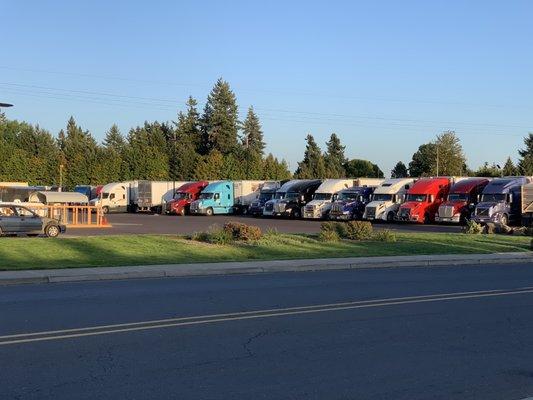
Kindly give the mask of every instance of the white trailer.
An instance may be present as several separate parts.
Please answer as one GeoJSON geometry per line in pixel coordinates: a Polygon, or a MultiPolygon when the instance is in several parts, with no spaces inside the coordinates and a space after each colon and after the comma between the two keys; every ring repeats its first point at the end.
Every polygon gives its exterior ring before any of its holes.
{"type": "Polygon", "coordinates": [[[412,178],[393,178],[384,181],[381,185],[376,188],[372,196],[372,201],[366,205],[363,218],[367,220],[378,220],[393,221],[400,206],[404,202],[406,193],[416,180],[412,178]]]}
{"type": "MultiPolygon", "coordinates": [[[[244,180],[242,181],[233,181],[234,199],[234,205],[236,213],[246,213],[252,202],[256,200],[259,196],[261,190],[266,183],[265,181],[259,180],[244,180]]],[[[273,183],[270,181],[269,185],[273,183]]]]}
{"type": "Polygon", "coordinates": [[[124,182],[115,182],[104,185],[98,197],[90,201],[91,205],[103,207],[102,208],[103,213],[115,212],[122,212],[133,211],[137,200],[138,181],[128,181],[124,182]]]}
{"type": "Polygon", "coordinates": [[[303,218],[310,219],[318,219],[327,218],[332,206],[332,199],[334,194],[340,191],[357,185],[358,179],[326,179],[318,188],[313,196],[313,200],[304,206],[303,218]]]}
{"type": "Polygon", "coordinates": [[[135,211],[148,211],[160,213],[164,208],[164,205],[169,201],[173,199],[175,191],[184,184],[189,182],[183,181],[152,181],[142,180],[138,182],[138,191],[137,200],[135,204],[135,211]]]}

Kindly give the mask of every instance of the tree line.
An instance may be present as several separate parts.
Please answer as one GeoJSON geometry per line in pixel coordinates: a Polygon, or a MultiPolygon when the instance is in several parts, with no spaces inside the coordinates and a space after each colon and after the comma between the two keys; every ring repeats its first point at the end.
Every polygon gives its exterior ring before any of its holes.
{"type": "MultiPolygon", "coordinates": [[[[383,171],[371,161],[360,159],[348,159],[345,155],[345,147],[335,133],[330,135],[324,153],[311,134],[307,135],[303,158],[292,175],[285,161],[265,152],[266,146],[260,121],[252,106],[248,109],[244,121],[240,121],[236,97],[227,81],[219,79],[210,92],[202,112],[198,111],[198,102],[189,96],[185,111],[180,111],[173,122],[148,122],[133,128],[124,136],[115,124],[106,133],[102,143],[98,143],[92,134],[78,125],[72,116],[68,121],[66,127],[55,136],[39,126],[8,119],[0,112],[0,181],[25,181],[37,185],[59,184],[71,188],[78,184],[97,184],[138,179],[163,180],[271,179],[276,180],[300,178],[384,177],[383,171]]],[[[414,154],[408,165],[399,161],[391,172],[392,177],[447,175],[497,176],[522,174],[533,175],[533,133],[525,139],[525,148],[519,151],[520,161],[516,166],[509,157],[503,168],[487,163],[476,171],[469,170],[459,139],[453,131],[447,131],[438,136],[435,141],[422,144],[414,154]]]]}

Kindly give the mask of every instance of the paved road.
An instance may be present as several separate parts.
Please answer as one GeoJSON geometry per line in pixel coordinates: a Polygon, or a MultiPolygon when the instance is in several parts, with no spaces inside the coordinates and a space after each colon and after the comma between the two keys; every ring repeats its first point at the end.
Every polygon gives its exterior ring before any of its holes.
{"type": "Polygon", "coordinates": [[[373,399],[484,399],[522,399],[533,393],[533,268],[524,264],[478,267],[413,268],[303,273],[287,273],[198,278],[0,287],[0,399],[373,399]],[[63,331],[68,329],[101,326],[85,330],[63,331]],[[42,332],[35,335],[12,336],[31,332],[42,332]]]}
{"type": "MultiPolygon", "coordinates": [[[[67,234],[72,236],[89,235],[132,234],[141,234],[145,233],[156,234],[190,234],[200,231],[204,231],[214,224],[223,225],[227,220],[232,220],[260,226],[263,230],[274,229],[284,233],[315,233],[319,231],[321,221],[262,218],[257,218],[238,216],[215,216],[211,217],[199,216],[190,216],[182,217],[178,216],[143,214],[110,214],[108,218],[113,227],[108,229],[67,229],[67,234]]],[[[397,224],[391,224],[379,223],[375,225],[380,228],[386,228],[403,231],[430,232],[460,232],[460,227],[456,226],[397,224]]]]}

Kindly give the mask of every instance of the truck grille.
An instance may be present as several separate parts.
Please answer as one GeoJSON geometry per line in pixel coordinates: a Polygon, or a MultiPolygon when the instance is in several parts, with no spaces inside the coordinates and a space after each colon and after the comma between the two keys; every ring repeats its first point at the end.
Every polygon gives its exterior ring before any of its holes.
{"type": "Polygon", "coordinates": [[[272,212],[274,207],[274,204],[272,203],[267,203],[265,206],[265,211],[270,212],[272,212]]]}
{"type": "Polygon", "coordinates": [[[476,215],[479,216],[489,216],[489,209],[487,208],[478,208],[476,211],[476,215]]]}
{"type": "Polygon", "coordinates": [[[439,216],[441,217],[448,218],[452,218],[454,214],[454,207],[452,206],[447,205],[443,206],[440,206],[438,212],[439,216]]]}
{"type": "Polygon", "coordinates": [[[285,211],[286,205],[285,203],[276,203],[274,207],[274,211],[278,213],[283,213],[285,211]]]}
{"type": "Polygon", "coordinates": [[[314,211],[314,206],[312,205],[309,205],[305,206],[305,211],[311,213],[315,212],[314,211]]]}
{"type": "Polygon", "coordinates": [[[375,219],[376,213],[376,207],[366,207],[366,218],[371,219],[375,219]]]}
{"type": "Polygon", "coordinates": [[[333,203],[331,208],[331,212],[336,213],[342,213],[343,209],[343,205],[338,203],[333,203]]]}
{"type": "Polygon", "coordinates": [[[399,218],[404,219],[409,219],[410,215],[410,211],[412,211],[408,208],[401,208],[398,213],[399,218]]]}
{"type": "Polygon", "coordinates": [[[190,209],[191,211],[195,211],[199,209],[198,204],[199,203],[194,202],[192,204],[191,202],[190,209]]]}

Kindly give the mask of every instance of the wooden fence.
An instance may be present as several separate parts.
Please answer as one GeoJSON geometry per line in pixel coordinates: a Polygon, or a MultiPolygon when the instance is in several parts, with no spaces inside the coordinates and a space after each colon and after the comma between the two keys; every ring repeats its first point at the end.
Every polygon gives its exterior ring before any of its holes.
{"type": "Polygon", "coordinates": [[[30,205],[25,205],[39,215],[45,217],[56,219],[69,227],[76,228],[98,228],[111,227],[101,207],[97,206],[71,205],[51,205],[34,204],[30,205]]]}

